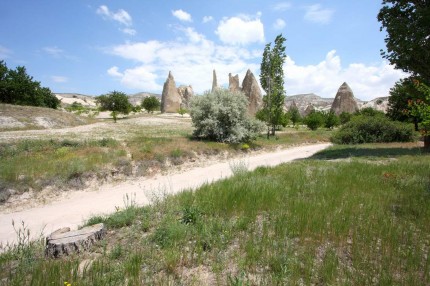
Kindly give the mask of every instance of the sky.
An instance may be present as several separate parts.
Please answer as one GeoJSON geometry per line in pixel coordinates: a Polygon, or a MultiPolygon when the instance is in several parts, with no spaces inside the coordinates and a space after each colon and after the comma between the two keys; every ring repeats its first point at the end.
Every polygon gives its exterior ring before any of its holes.
{"type": "Polygon", "coordinates": [[[380,56],[380,50],[385,48],[384,39],[386,35],[376,18],[382,1],[368,0],[291,0],[287,1],[265,0],[133,0],[122,1],[104,0],[75,0],[71,1],[47,0],[15,0],[11,1],[0,1],[0,60],[4,60],[9,68],[24,66],[33,78],[56,93],[77,93],[96,96],[116,90],[131,94],[142,92],[151,92],[160,94],[170,70],[177,85],[191,85],[198,95],[212,87],[212,69],[216,70],[219,85],[228,87],[228,73],[239,74],[241,82],[249,68],[259,80],[261,58],[265,45],[273,41],[281,33],[286,39],[286,60],[284,65],[285,87],[287,95],[314,93],[322,97],[333,98],[342,83],[347,82],[358,99],[367,100],[389,95],[389,90],[397,80],[407,75],[396,69],[380,56]]]}

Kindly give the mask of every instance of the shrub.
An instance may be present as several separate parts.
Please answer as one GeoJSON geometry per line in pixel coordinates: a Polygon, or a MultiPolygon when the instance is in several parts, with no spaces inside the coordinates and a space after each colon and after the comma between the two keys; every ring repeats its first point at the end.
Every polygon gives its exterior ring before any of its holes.
{"type": "Polygon", "coordinates": [[[193,135],[198,138],[212,140],[220,142],[233,143],[238,143],[247,142],[254,139],[264,128],[264,123],[250,118],[247,113],[247,108],[248,102],[245,96],[241,93],[237,93],[222,89],[218,89],[212,93],[207,92],[202,96],[197,96],[192,99],[190,113],[195,129],[193,135]]]}
{"type": "Polygon", "coordinates": [[[347,123],[340,128],[337,133],[332,136],[331,141],[338,144],[354,144],[369,143],[392,142],[407,142],[415,140],[415,134],[412,125],[395,121],[392,121],[383,116],[369,116],[359,115],[353,117],[350,122],[347,123]]]}
{"type": "Polygon", "coordinates": [[[157,97],[153,96],[148,96],[150,97],[145,97],[142,101],[142,106],[148,113],[152,113],[155,111],[159,110],[161,105],[160,102],[157,97]]]}
{"type": "Polygon", "coordinates": [[[304,118],[304,122],[308,128],[312,130],[316,130],[324,124],[324,114],[318,111],[312,111],[311,113],[304,118]]]}
{"type": "Polygon", "coordinates": [[[341,125],[345,124],[351,120],[352,116],[352,114],[348,112],[343,112],[339,115],[340,123],[341,125]]]}
{"type": "Polygon", "coordinates": [[[332,128],[337,126],[340,124],[340,120],[338,116],[332,111],[329,112],[325,114],[325,119],[324,126],[327,128],[332,129],[332,128]]]}

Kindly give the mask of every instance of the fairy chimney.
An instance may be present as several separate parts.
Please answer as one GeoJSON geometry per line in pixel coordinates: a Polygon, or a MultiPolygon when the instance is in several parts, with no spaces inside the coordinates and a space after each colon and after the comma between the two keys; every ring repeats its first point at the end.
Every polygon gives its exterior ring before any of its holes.
{"type": "Polygon", "coordinates": [[[249,103],[248,108],[248,113],[253,116],[255,116],[255,115],[260,108],[262,104],[262,94],[260,88],[256,79],[252,72],[248,69],[248,70],[244,79],[243,78],[242,86],[242,90],[248,99],[249,103]]]}
{"type": "Polygon", "coordinates": [[[212,90],[210,91],[214,92],[217,88],[218,89],[217,77],[215,69],[213,71],[213,75],[212,90]]]}
{"type": "Polygon", "coordinates": [[[357,111],[358,110],[358,106],[354,96],[353,92],[349,86],[345,81],[340,87],[337,92],[336,96],[333,102],[331,107],[331,111],[335,113],[336,115],[340,115],[343,112],[353,113],[357,111]]]}
{"type": "Polygon", "coordinates": [[[231,72],[230,74],[229,72],[229,90],[233,92],[236,92],[241,91],[239,80],[239,75],[232,76],[231,72]]]}
{"type": "Polygon", "coordinates": [[[161,101],[161,112],[164,113],[175,113],[180,109],[181,103],[181,97],[178,92],[174,78],[169,70],[169,74],[167,79],[165,83],[164,83],[161,101]]]}

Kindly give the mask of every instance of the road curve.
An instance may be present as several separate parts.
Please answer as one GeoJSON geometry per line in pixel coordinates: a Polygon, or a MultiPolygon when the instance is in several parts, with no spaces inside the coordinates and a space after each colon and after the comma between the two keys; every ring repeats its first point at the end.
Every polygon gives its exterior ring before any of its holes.
{"type": "Polygon", "coordinates": [[[113,213],[116,207],[124,207],[124,198],[128,195],[139,205],[148,205],[154,196],[177,193],[185,189],[194,189],[205,183],[209,183],[232,175],[231,166],[239,162],[247,164],[248,170],[252,170],[260,166],[273,166],[283,163],[312,156],[313,154],[330,146],[329,142],[325,143],[297,147],[255,155],[250,154],[245,157],[233,160],[229,162],[216,163],[208,166],[191,168],[183,172],[169,175],[159,175],[152,178],[140,177],[114,184],[103,185],[96,191],[75,191],[66,199],[41,206],[21,211],[9,213],[0,213],[0,244],[13,243],[17,238],[11,222],[15,220],[15,226],[19,226],[22,220],[29,229],[33,239],[39,237],[42,233],[46,235],[62,227],[69,227],[74,230],[92,215],[113,213]]]}

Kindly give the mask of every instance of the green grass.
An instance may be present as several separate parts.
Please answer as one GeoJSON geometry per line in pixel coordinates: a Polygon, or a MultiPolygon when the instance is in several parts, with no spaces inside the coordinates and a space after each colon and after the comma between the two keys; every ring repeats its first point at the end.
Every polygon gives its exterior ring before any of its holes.
{"type": "Polygon", "coordinates": [[[87,179],[96,177],[104,179],[110,175],[112,171],[128,176],[138,176],[147,175],[165,169],[169,162],[175,165],[180,165],[189,160],[195,160],[195,156],[211,156],[226,152],[233,154],[265,148],[270,149],[280,146],[287,146],[297,144],[329,140],[330,132],[322,130],[315,132],[288,129],[276,137],[268,140],[263,136],[243,150],[242,144],[229,144],[205,141],[193,140],[190,135],[192,130],[189,125],[177,125],[158,128],[148,126],[137,129],[132,126],[125,126],[122,131],[127,134],[122,140],[112,139],[112,137],[105,137],[97,140],[93,139],[81,140],[79,138],[51,140],[25,140],[7,143],[0,143],[0,189],[9,188],[22,192],[32,189],[38,191],[47,186],[66,188],[83,188],[87,179]],[[137,166],[133,171],[132,164],[137,166]]]}
{"type": "Polygon", "coordinates": [[[154,201],[152,206],[140,208],[130,204],[110,216],[94,218],[92,223],[105,222],[109,229],[107,238],[93,249],[93,253],[100,253],[83,276],[77,274],[77,265],[92,254],[82,254],[59,260],[47,260],[42,257],[42,249],[34,248],[31,263],[20,262],[19,255],[0,254],[0,280],[6,285],[55,285],[67,280],[74,285],[124,285],[124,281],[129,285],[200,285],[201,281],[218,285],[404,285],[430,285],[430,155],[413,146],[392,145],[336,146],[321,152],[312,158],[272,168],[261,167],[250,173],[241,172],[232,178],[205,185],[193,192],[189,191],[154,201]]]}

